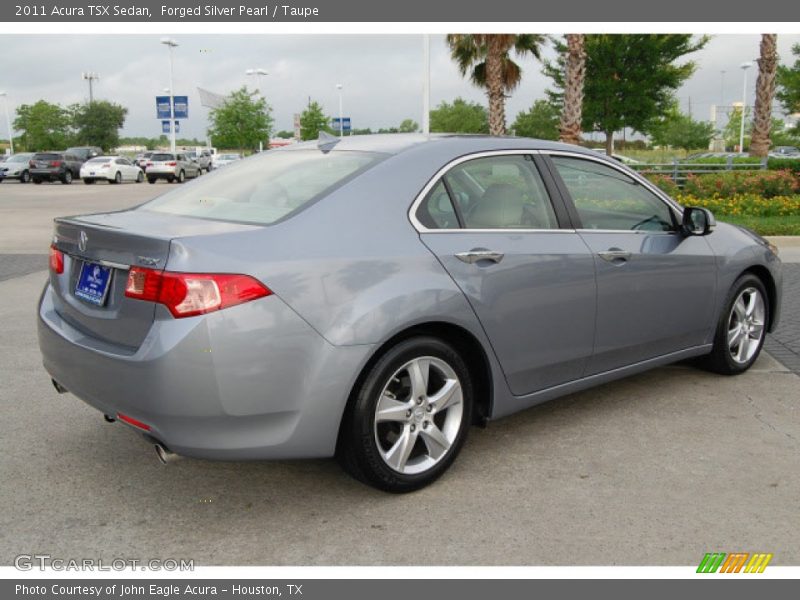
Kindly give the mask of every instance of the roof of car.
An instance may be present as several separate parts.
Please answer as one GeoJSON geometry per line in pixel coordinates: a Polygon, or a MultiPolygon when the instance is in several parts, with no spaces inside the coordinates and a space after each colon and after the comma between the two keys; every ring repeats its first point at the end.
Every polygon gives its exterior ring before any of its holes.
{"type": "MultiPolygon", "coordinates": [[[[573,152],[581,152],[597,155],[586,148],[556,142],[523,137],[453,134],[433,134],[427,135],[416,133],[410,134],[378,134],[343,136],[333,147],[334,151],[350,151],[379,152],[389,154],[398,154],[411,148],[426,144],[441,144],[450,146],[464,152],[473,152],[515,149],[548,150],[567,150],[573,152]]],[[[276,151],[290,151],[316,149],[319,141],[313,140],[276,149],[276,151]]]]}

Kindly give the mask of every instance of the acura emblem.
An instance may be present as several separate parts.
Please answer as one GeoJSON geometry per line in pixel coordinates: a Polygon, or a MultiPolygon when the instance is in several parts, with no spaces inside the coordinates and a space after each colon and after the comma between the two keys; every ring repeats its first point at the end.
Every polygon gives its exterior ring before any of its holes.
{"type": "Polygon", "coordinates": [[[88,237],[85,231],[80,231],[78,244],[78,248],[82,253],[86,250],[88,239],[88,237]]]}

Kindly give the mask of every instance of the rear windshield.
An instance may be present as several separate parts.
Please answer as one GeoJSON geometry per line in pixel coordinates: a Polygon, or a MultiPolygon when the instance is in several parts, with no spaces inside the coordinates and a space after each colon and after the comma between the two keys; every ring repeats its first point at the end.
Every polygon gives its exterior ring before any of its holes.
{"type": "Polygon", "coordinates": [[[232,164],[203,178],[195,183],[174,190],[142,206],[146,210],[194,217],[265,224],[274,223],[321,196],[348,178],[364,171],[382,158],[382,154],[344,151],[325,154],[317,150],[303,151],[270,151],[232,164]]]}
{"type": "Polygon", "coordinates": [[[61,158],[61,154],[51,153],[38,153],[34,155],[33,159],[38,160],[57,160],[61,158]]]}
{"type": "Polygon", "coordinates": [[[168,161],[175,160],[175,159],[174,155],[170,154],[164,154],[162,153],[160,154],[156,153],[158,154],[153,154],[150,158],[154,161],[168,161]]]}
{"type": "Polygon", "coordinates": [[[93,158],[88,161],[87,164],[100,164],[107,163],[111,162],[112,158],[93,158]]]}

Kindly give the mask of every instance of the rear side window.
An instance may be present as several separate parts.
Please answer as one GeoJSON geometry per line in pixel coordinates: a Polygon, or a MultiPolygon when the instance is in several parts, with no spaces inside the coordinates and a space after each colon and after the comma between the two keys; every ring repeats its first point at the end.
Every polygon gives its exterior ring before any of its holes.
{"type": "Polygon", "coordinates": [[[417,214],[418,219],[427,229],[455,229],[459,228],[459,223],[451,199],[443,182],[439,181],[429,193],[418,209],[417,214]]]}
{"type": "MultiPolygon", "coordinates": [[[[454,210],[452,203],[456,202],[465,229],[554,229],[559,227],[550,199],[540,175],[531,160],[523,155],[503,155],[472,159],[457,165],[445,174],[443,178],[451,202],[450,210],[454,210]]],[[[421,205],[417,213],[418,220],[429,229],[453,228],[451,218],[441,212],[447,207],[437,194],[441,181],[421,205]]]]}
{"type": "Polygon", "coordinates": [[[271,224],[287,216],[332,190],[338,185],[372,166],[382,158],[383,154],[345,151],[323,153],[317,150],[268,151],[246,160],[237,161],[222,169],[213,171],[196,183],[172,191],[142,206],[144,210],[203,218],[265,224],[271,224]]]}

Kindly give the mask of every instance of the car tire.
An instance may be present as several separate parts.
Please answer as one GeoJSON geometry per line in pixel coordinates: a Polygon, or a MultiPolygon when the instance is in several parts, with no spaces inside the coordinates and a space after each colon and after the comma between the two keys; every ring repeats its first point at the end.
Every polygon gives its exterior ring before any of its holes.
{"type": "Polygon", "coordinates": [[[177,183],[181,184],[184,183],[186,176],[184,171],[182,170],[181,170],[178,175],[177,178],[177,183]]]}
{"type": "Polygon", "coordinates": [[[172,183],[175,181],[175,176],[168,176],[167,178],[167,182],[171,184],[172,183]]]}
{"type": "Polygon", "coordinates": [[[113,182],[115,184],[121,184],[122,182],[122,177],[121,172],[117,172],[115,175],[113,182]]]}
{"type": "Polygon", "coordinates": [[[63,184],[67,185],[71,184],[73,179],[72,172],[69,170],[67,170],[62,177],[61,180],[63,184]]]}
{"type": "Polygon", "coordinates": [[[20,176],[20,183],[25,184],[29,183],[31,181],[31,177],[29,172],[30,171],[24,170],[20,176]]]}
{"type": "Polygon", "coordinates": [[[84,178],[83,180],[84,184],[89,185],[91,185],[95,183],[95,180],[90,178],[84,178]]]}
{"type": "Polygon", "coordinates": [[[144,175],[141,171],[137,174],[136,183],[142,183],[144,180],[144,175]]]}
{"type": "Polygon", "coordinates": [[[152,177],[148,177],[147,179],[149,184],[155,184],[156,182],[156,178],[152,177]]]}
{"type": "Polygon", "coordinates": [[[466,438],[472,417],[473,388],[468,369],[463,359],[450,345],[439,339],[425,336],[403,340],[383,353],[362,376],[354,390],[342,421],[337,448],[337,457],[344,469],[357,479],[382,490],[394,493],[412,492],[430,484],[443,474],[456,458],[466,438]],[[426,368],[428,386],[424,386],[426,368]]]}
{"type": "Polygon", "coordinates": [[[32,179],[33,183],[38,185],[42,183],[42,179],[35,177],[33,178],[32,179]]]}
{"type": "Polygon", "coordinates": [[[749,369],[759,356],[765,339],[770,316],[769,299],[764,285],[760,278],[747,272],[737,279],[727,295],[715,332],[712,352],[701,360],[701,366],[715,373],[726,375],[738,375],[749,369]]]}

